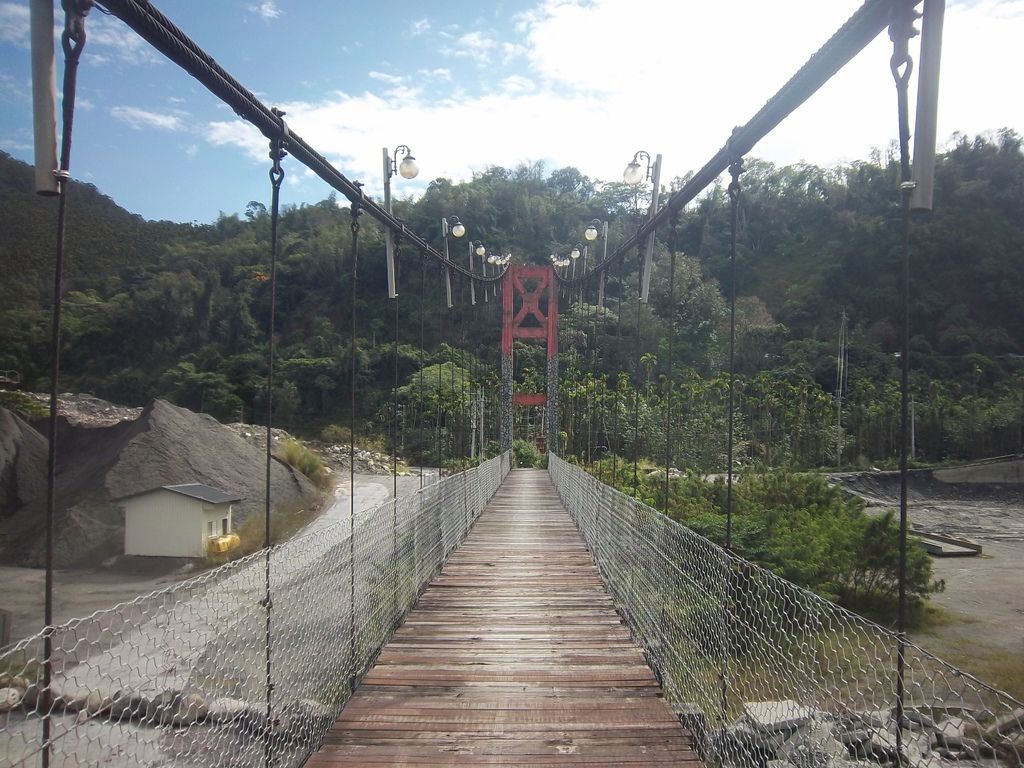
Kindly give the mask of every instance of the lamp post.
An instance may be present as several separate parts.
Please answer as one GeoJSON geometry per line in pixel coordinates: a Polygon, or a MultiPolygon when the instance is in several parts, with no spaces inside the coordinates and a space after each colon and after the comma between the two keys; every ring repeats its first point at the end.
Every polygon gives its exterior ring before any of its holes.
{"type": "Polygon", "coordinates": [[[572,279],[575,279],[576,263],[582,254],[583,247],[580,244],[576,244],[570,252],[569,256],[571,260],[571,275],[572,279]]]}
{"type": "MultiPolygon", "coordinates": [[[[632,490],[635,497],[639,483],[638,468],[639,450],[639,418],[641,343],[641,304],[647,302],[648,297],[654,241],[653,232],[649,235],[645,248],[639,240],[640,222],[637,210],[637,252],[640,269],[636,315],[635,348],[636,356],[634,373],[636,377],[633,408],[633,473],[632,490]]],[[[624,170],[623,178],[626,183],[636,187],[648,180],[652,181],[653,187],[649,216],[653,217],[657,211],[660,180],[661,156],[657,156],[652,166],[651,157],[645,150],[638,150],[624,170]],[[641,160],[646,161],[646,167],[641,165],[641,160]]]]}
{"type": "MultiPolygon", "coordinates": [[[[648,213],[648,218],[653,218],[658,211],[660,191],[660,179],[662,156],[658,153],[652,163],[650,154],[643,150],[638,150],[625,169],[623,175],[624,182],[636,188],[647,180],[652,182],[651,204],[648,213]],[[641,160],[645,161],[646,165],[641,165],[641,160]]],[[[646,242],[641,272],[640,299],[644,304],[648,301],[651,267],[653,257],[654,239],[653,232],[646,242]]]]}
{"type": "MultiPolygon", "coordinates": [[[[588,225],[584,232],[584,239],[589,242],[593,242],[599,239],[603,242],[603,252],[601,262],[607,261],[608,231],[608,222],[595,218],[588,225]]],[[[599,277],[598,294],[598,298],[597,303],[599,307],[603,307],[604,289],[605,271],[601,270],[599,277]]],[[[585,259],[584,266],[584,271],[587,265],[585,259]]]]}
{"type": "MultiPolygon", "coordinates": [[[[386,146],[383,149],[384,205],[389,214],[393,214],[391,197],[390,180],[393,175],[399,175],[406,180],[415,178],[419,172],[419,167],[408,146],[401,143],[392,154],[386,146]],[[402,160],[397,162],[401,152],[402,160]]],[[[397,298],[397,293],[393,238],[390,228],[385,227],[386,260],[389,298],[397,298]]]]}
{"type": "Polygon", "coordinates": [[[451,216],[446,218],[442,217],[441,222],[444,247],[446,291],[447,306],[450,310],[453,306],[450,269],[446,263],[450,261],[449,250],[449,234],[456,238],[461,238],[465,233],[465,227],[457,216],[451,216]]]}

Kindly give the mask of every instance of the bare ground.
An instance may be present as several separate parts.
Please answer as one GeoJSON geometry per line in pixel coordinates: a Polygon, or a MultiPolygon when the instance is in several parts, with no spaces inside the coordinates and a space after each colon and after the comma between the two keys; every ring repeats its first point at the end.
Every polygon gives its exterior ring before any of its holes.
{"type": "MultiPolygon", "coordinates": [[[[945,591],[934,595],[930,601],[935,610],[921,628],[911,633],[911,640],[942,659],[1024,700],[1024,485],[1009,483],[944,483],[924,472],[911,475],[908,497],[908,517],[911,525],[926,531],[963,536],[973,539],[984,546],[981,557],[932,558],[934,577],[945,580],[945,591]]],[[[848,490],[866,499],[871,507],[880,511],[898,508],[898,480],[894,473],[856,473],[835,478],[848,490]]]]}

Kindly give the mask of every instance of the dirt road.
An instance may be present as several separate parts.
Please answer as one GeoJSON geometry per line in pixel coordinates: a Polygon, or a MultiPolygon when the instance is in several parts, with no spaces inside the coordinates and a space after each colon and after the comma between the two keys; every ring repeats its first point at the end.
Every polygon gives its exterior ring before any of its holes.
{"type": "MultiPolygon", "coordinates": [[[[83,617],[196,575],[193,565],[189,561],[167,558],[128,558],[109,568],[56,570],[54,574],[54,623],[59,625],[73,618],[83,617]]],[[[10,643],[39,631],[43,625],[45,572],[41,569],[0,566],[0,607],[11,612],[10,643]]],[[[392,477],[378,475],[356,475],[356,512],[388,500],[392,491],[392,477]]],[[[346,482],[337,489],[335,502],[311,524],[307,531],[326,526],[348,517],[350,507],[348,487],[346,482]]],[[[399,478],[399,495],[411,494],[421,486],[417,475],[399,478]]],[[[436,469],[426,468],[424,483],[437,482],[436,469]]]]}

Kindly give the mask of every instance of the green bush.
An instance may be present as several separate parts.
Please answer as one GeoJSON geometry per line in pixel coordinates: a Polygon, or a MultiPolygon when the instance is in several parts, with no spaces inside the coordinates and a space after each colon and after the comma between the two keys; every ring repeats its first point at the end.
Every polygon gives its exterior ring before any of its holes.
{"type": "Polygon", "coordinates": [[[18,414],[24,418],[34,418],[45,417],[50,413],[48,407],[23,392],[14,390],[8,391],[0,391],[0,406],[18,414]]]}
{"type": "Polygon", "coordinates": [[[339,444],[348,444],[351,439],[351,431],[349,427],[336,424],[330,424],[323,428],[320,434],[320,439],[326,443],[339,444]]]}
{"type": "MultiPolygon", "coordinates": [[[[862,499],[846,496],[839,487],[830,486],[822,475],[777,470],[740,476],[734,481],[731,544],[735,554],[758,564],[789,581],[878,620],[887,622],[894,614],[898,584],[898,526],[891,513],[880,516],[867,515],[862,499]]],[[[718,544],[724,546],[726,533],[727,487],[723,477],[710,482],[691,472],[670,481],[668,515],[718,544]]],[[[907,590],[912,615],[918,613],[929,595],[944,590],[944,582],[933,580],[931,561],[921,546],[908,547],[907,590]]],[[[664,472],[641,472],[636,496],[660,510],[664,504],[664,472]]],[[[621,491],[632,493],[632,470],[620,466],[616,482],[621,491]]],[[[606,465],[603,473],[606,483],[611,477],[606,465]]]]}
{"type": "Polygon", "coordinates": [[[521,467],[528,467],[532,468],[540,465],[542,457],[540,453],[532,442],[520,439],[515,439],[512,447],[516,466],[521,467]]]}

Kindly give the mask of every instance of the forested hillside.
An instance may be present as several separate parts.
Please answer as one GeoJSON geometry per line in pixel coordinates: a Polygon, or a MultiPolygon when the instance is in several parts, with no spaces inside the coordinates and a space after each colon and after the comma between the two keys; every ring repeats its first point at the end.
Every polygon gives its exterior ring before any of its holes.
{"type": "MultiPolygon", "coordinates": [[[[811,466],[835,463],[838,438],[834,397],[840,317],[848,317],[849,355],[848,390],[842,413],[844,462],[885,462],[895,455],[898,418],[898,168],[887,156],[833,168],[800,165],[781,168],[751,159],[743,176],[738,288],[739,452],[750,463],[811,466]]],[[[90,186],[74,184],[70,200],[63,387],[138,406],[158,395],[223,419],[260,418],[269,302],[269,218],[261,202],[204,226],[146,221],[121,209],[90,186]]],[[[938,162],[935,211],[916,220],[913,232],[912,358],[917,457],[923,459],[970,458],[1021,450],[1024,445],[1024,164],[1020,137],[1007,130],[992,138],[958,138],[938,162]]],[[[728,198],[715,186],[684,211],[676,235],[660,231],[650,304],[642,308],[638,339],[635,257],[608,279],[606,308],[598,312],[592,288],[573,309],[562,299],[563,423],[567,453],[631,452],[630,413],[638,402],[640,452],[659,460],[664,454],[663,421],[668,382],[672,381],[677,465],[721,469],[724,447],[728,240],[728,198]],[[669,302],[669,243],[676,243],[675,304],[669,302]],[[669,371],[668,338],[672,331],[674,366],[669,371]]],[[[277,421],[292,430],[314,432],[347,419],[351,246],[349,211],[332,195],[318,204],[287,208],[283,218],[278,294],[277,421]]],[[[636,209],[646,205],[625,185],[592,181],[574,169],[489,168],[465,184],[436,179],[421,199],[396,203],[396,212],[414,229],[440,245],[440,217],[459,215],[470,238],[522,262],[546,263],[549,252],[565,255],[594,217],[610,221],[610,248],[636,225],[636,209]]],[[[441,272],[406,249],[401,256],[398,383],[403,389],[403,445],[407,451],[431,450],[435,398],[453,414],[465,398],[463,374],[492,394],[500,333],[496,299],[470,307],[468,286],[454,285],[456,308],[445,311],[441,272]],[[413,386],[422,365],[443,386],[413,386]]],[[[30,167],[1,155],[0,189],[6,219],[0,235],[4,279],[0,287],[0,367],[21,370],[24,388],[46,388],[54,203],[32,195],[30,167]]],[[[394,304],[386,299],[382,236],[374,222],[363,216],[360,238],[357,372],[361,430],[387,433],[386,408],[395,379],[394,304]]],[[[519,376],[543,376],[540,350],[519,349],[519,376]]],[[[452,242],[453,256],[467,259],[466,239],[452,242]]],[[[457,433],[467,426],[452,416],[445,428],[457,433]]]]}

